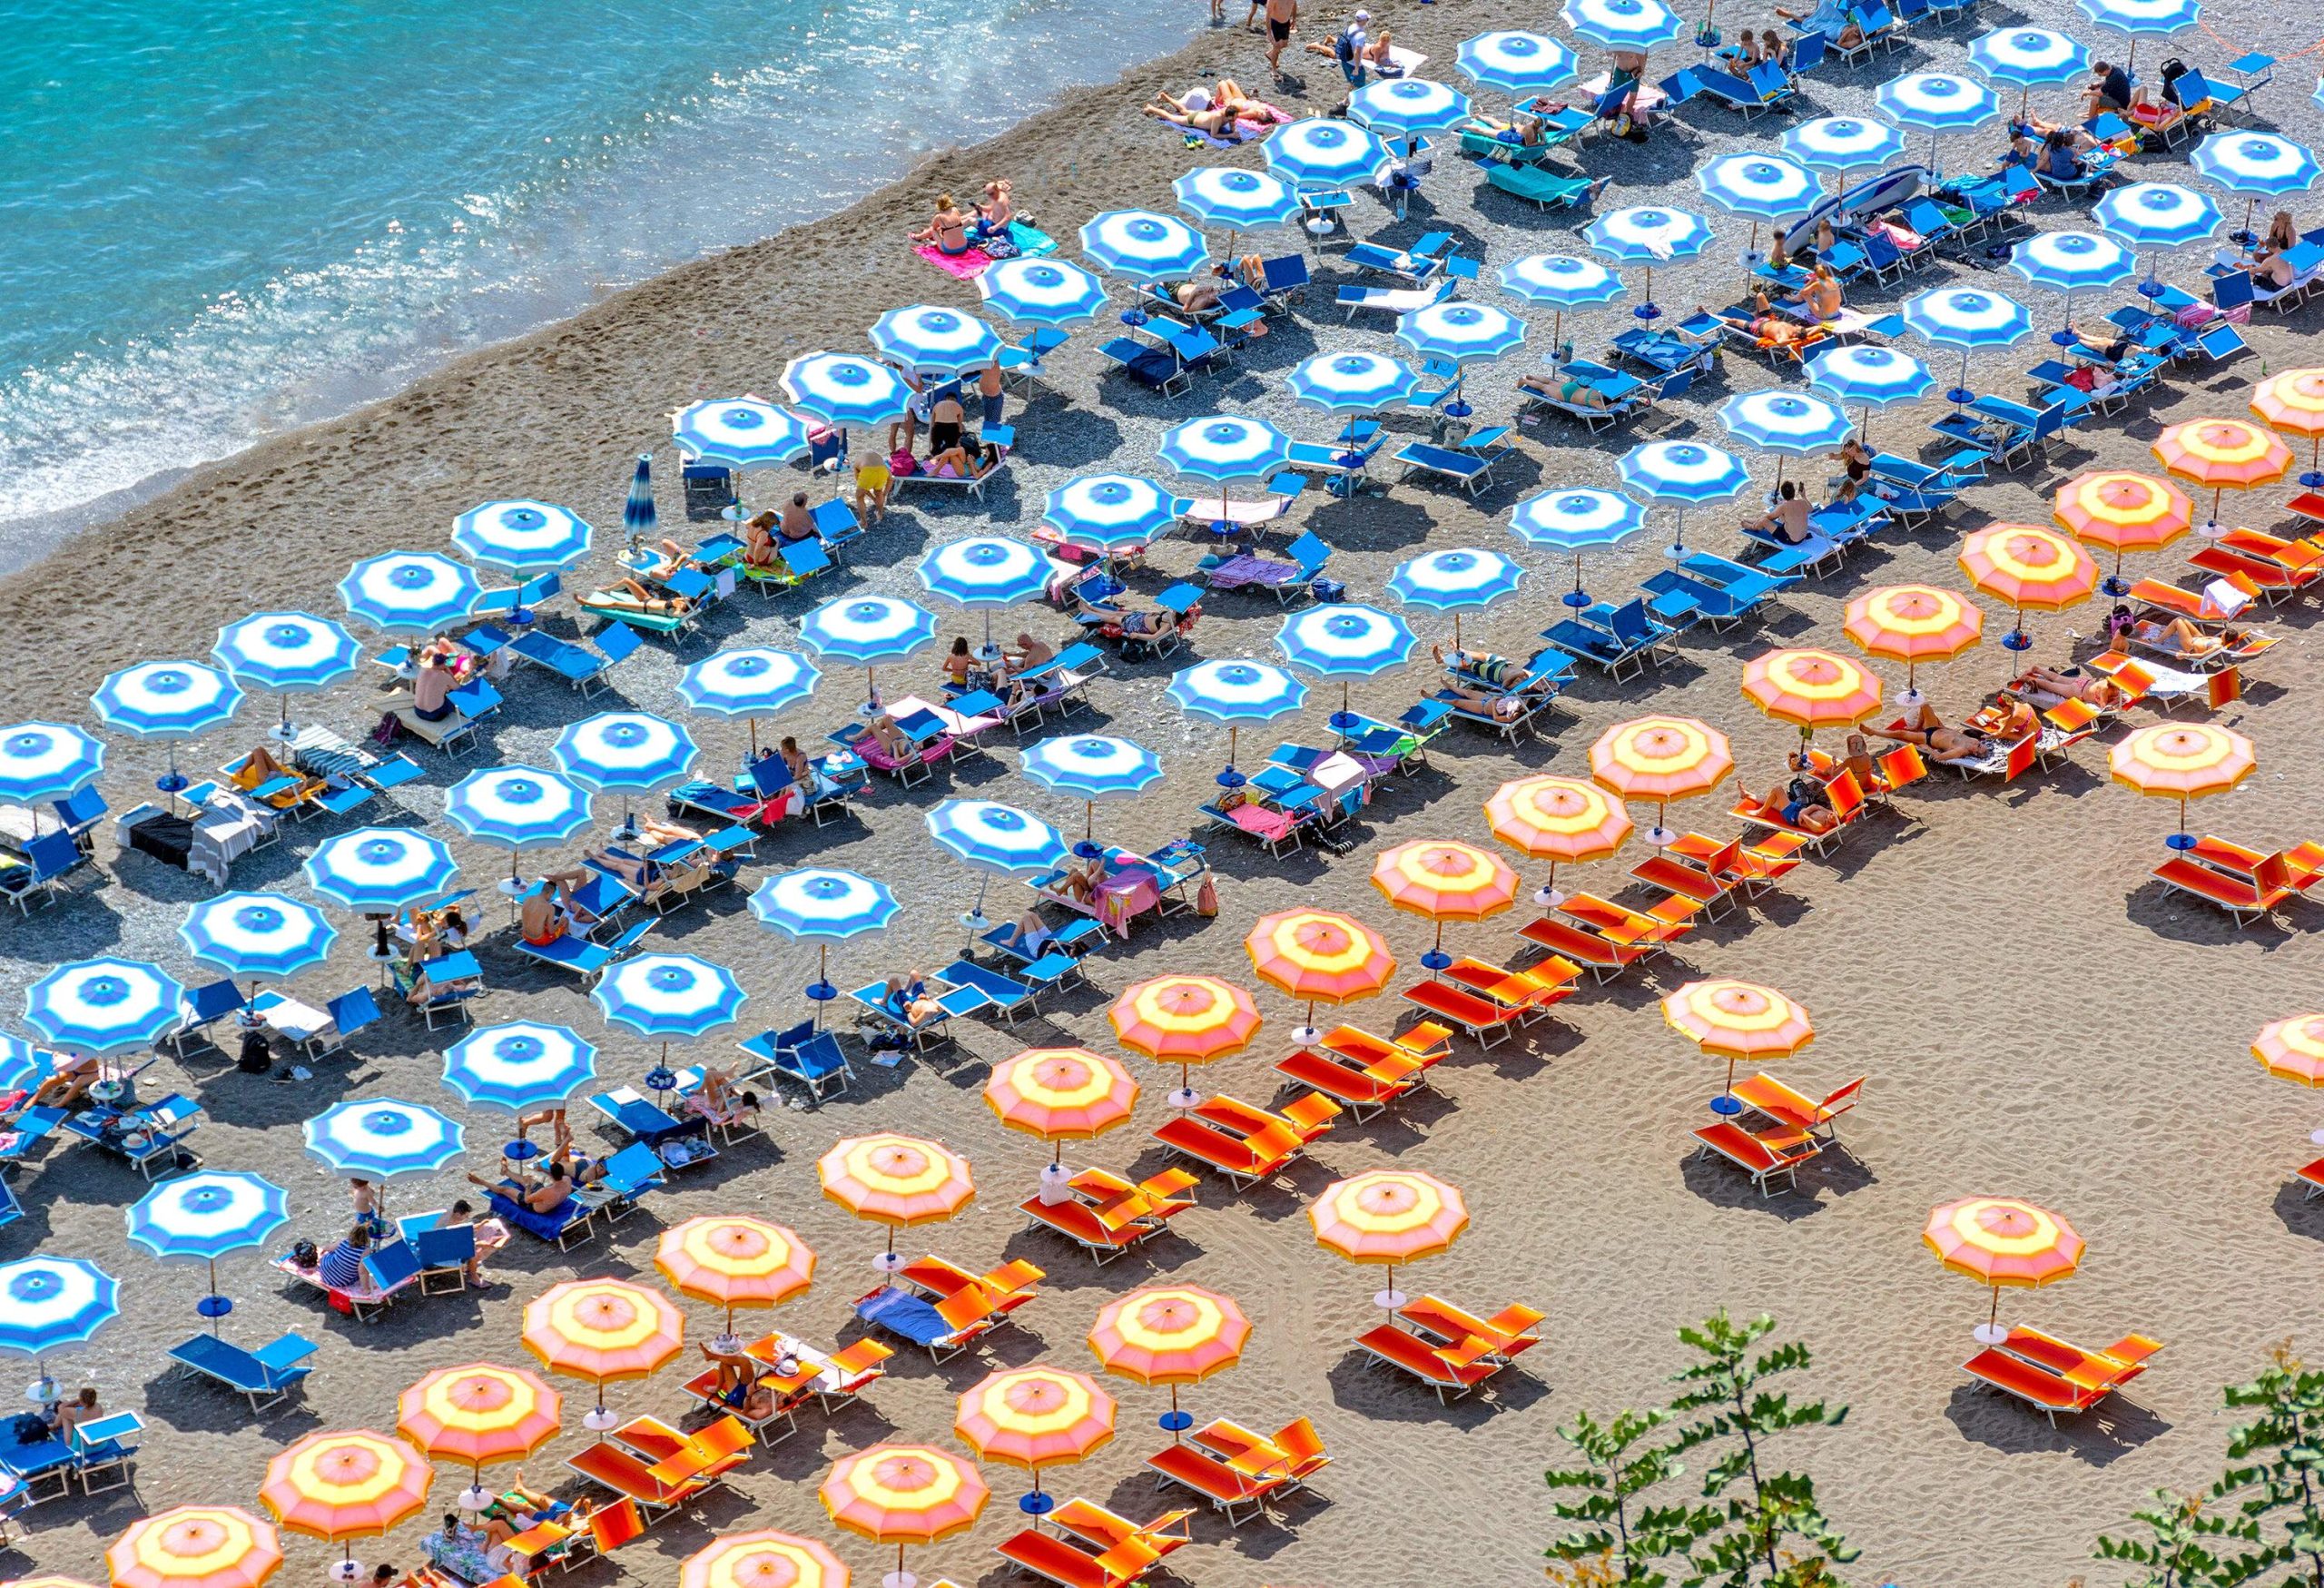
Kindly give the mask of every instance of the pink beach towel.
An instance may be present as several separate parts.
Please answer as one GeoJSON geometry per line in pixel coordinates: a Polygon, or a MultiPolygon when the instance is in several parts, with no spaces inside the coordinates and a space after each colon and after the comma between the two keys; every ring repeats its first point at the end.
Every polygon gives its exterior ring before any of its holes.
{"type": "Polygon", "coordinates": [[[946,255],[933,244],[924,244],[916,248],[914,252],[949,275],[960,280],[973,280],[992,262],[989,255],[980,249],[972,247],[958,255],[946,255]]]}

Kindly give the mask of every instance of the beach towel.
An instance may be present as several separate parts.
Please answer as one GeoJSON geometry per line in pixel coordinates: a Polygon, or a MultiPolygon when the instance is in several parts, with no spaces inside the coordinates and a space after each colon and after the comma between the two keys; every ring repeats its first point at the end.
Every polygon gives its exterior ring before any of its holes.
{"type": "MultiPolygon", "coordinates": [[[[993,261],[984,250],[973,246],[958,255],[946,255],[932,244],[922,244],[913,252],[955,279],[973,280],[993,261]]],[[[1036,229],[1020,222],[1011,222],[1008,228],[1009,239],[1022,257],[1039,257],[1055,253],[1059,248],[1055,240],[1036,229]]]]}

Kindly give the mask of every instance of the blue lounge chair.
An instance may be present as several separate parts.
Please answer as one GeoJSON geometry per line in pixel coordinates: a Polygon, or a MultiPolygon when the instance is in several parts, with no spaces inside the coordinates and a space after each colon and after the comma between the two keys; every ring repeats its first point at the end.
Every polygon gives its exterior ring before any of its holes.
{"type": "Polygon", "coordinates": [[[874,1025],[908,1043],[915,1051],[925,1051],[930,1045],[950,1041],[949,1027],[952,1017],[975,1013],[990,1001],[978,989],[950,986],[940,978],[932,978],[929,988],[939,1007],[935,1012],[916,1022],[892,1011],[885,1001],[886,983],[881,981],[849,991],[848,998],[857,1006],[860,1018],[868,1018],[874,1025]]]}
{"type": "MultiPolygon", "coordinates": [[[[605,1160],[603,1179],[576,1193],[575,1199],[585,1203],[594,1212],[604,1212],[609,1223],[617,1223],[637,1207],[645,1193],[665,1185],[665,1160],[656,1146],[641,1139],[628,1144],[605,1160]]],[[[700,1140],[685,1143],[685,1163],[702,1162],[717,1156],[717,1149],[708,1142],[705,1131],[700,1140]]],[[[682,1144],[671,1140],[672,1149],[682,1144]]]]}
{"type": "Polygon", "coordinates": [[[182,1001],[179,1025],[164,1038],[176,1056],[182,1060],[191,1054],[220,1047],[208,1033],[218,1021],[241,1015],[249,1006],[249,1001],[237,982],[228,979],[187,991],[182,1001]]]}
{"type": "Polygon", "coordinates": [[[1417,475],[1431,475],[1458,483],[1466,494],[1475,496],[1490,480],[1493,459],[1465,450],[1415,441],[1406,445],[1396,455],[1396,460],[1405,465],[1403,478],[1409,479],[1417,475]]]}
{"type": "Polygon", "coordinates": [[[366,1276],[375,1289],[384,1296],[391,1296],[407,1286],[417,1284],[420,1280],[422,1267],[411,1242],[399,1237],[394,1239],[377,1243],[366,1251],[361,1258],[366,1276]]]}
{"type": "Polygon", "coordinates": [[[1104,927],[1091,917],[1077,916],[1052,932],[1038,950],[1029,952],[1012,940],[1012,925],[1005,923],[980,935],[980,940],[1017,963],[1019,976],[1029,981],[1037,980],[1033,972],[1045,962],[1060,957],[1078,962],[1079,956],[1104,942],[1104,927]]]}
{"type": "Polygon", "coordinates": [[[10,1445],[0,1441],[0,1470],[22,1484],[22,1503],[29,1507],[68,1494],[74,1466],[74,1453],[68,1443],[53,1435],[30,1443],[10,1445]]]}
{"type": "Polygon", "coordinates": [[[67,1440],[74,1454],[74,1470],[84,1495],[94,1495],[130,1485],[131,1469],[143,1428],[142,1420],[134,1411],[119,1411],[74,1425],[67,1440]],[[113,1481],[99,1483],[100,1475],[108,1476],[113,1481]]]}
{"type": "Polygon", "coordinates": [[[654,925],[652,921],[640,921],[602,944],[571,932],[544,944],[532,944],[519,936],[511,941],[511,948],[523,958],[579,975],[586,987],[637,945],[654,925]]]}
{"type": "Polygon", "coordinates": [[[35,899],[52,903],[73,873],[91,860],[71,832],[52,831],[29,839],[22,847],[23,864],[0,873],[0,891],[27,916],[35,899]]]}
{"type": "Polygon", "coordinates": [[[1409,776],[1427,765],[1427,745],[1448,726],[1452,712],[1443,701],[1422,699],[1388,723],[1357,713],[1334,714],[1331,723],[1344,748],[1360,756],[1392,764],[1400,773],[1409,776]]]}
{"type": "Polygon", "coordinates": [[[586,1102],[617,1130],[653,1149],[681,1136],[704,1132],[704,1121],[680,1119],[629,1086],[623,1086],[589,1096],[586,1102]]]}
{"type": "Polygon", "coordinates": [[[1368,242],[1354,242],[1343,256],[1345,262],[1357,270],[1385,275],[1406,285],[1420,286],[1443,272],[1445,256],[1454,241],[1449,232],[1431,232],[1413,242],[1408,250],[1395,250],[1368,242]]]}
{"type": "Polygon", "coordinates": [[[1642,600],[1634,600],[1619,608],[1602,606],[1592,609],[1603,621],[1590,621],[1589,613],[1561,619],[1540,636],[1552,646],[1606,671],[1610,677],[1619,681],[1626,668],[1640,674],[1656,651],[1668,641],[1673,632],[1647,615],[1642,600]]]}
{"type": "Polygon", "coordinates": [[[466,1224],[442,1228],[429,1228],[406,1233],[419,1267],[420,1289],[423,1295],[466,1290],[468,1267],[477,1255],[476,1231],[474,1226],[466,1224]]]}
{"type": "Polygon", "coordinates": [[[836,1037],[817,1029],[812,1021],[803,1021],[781,1031],[768,1031],[737,1044],[753,1062],[745,1066],[738,1083],[747,1085],[763,1076],[770,1075],[793,1080],[805,1087],[812,1098],[820,1100],[827,1090],[844,1090],[852,1081],[852,1068],[836,1037]]]}
{"type": "Polygon", "coordinates": [[[984,994],[990,1006],[1012,1026],[1019,1017],[1036,1009],[1035,991],[1028,984],[960,957],[936,973],[955,987],[970,988],[984,994]]]}
{"type": "Polygon", "coordinates": [[[44,1105],[26,1108],[5,1129],[0,1129],[0,1171],[10,1165],[25,1161],[33,1151],[54,1134],[70,1116],[65,1110],[44,1105]]]}

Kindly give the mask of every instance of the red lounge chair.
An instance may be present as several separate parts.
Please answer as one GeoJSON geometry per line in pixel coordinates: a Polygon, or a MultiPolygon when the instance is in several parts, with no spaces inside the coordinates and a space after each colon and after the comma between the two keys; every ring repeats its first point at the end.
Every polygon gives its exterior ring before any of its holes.
{"type": "Polygon", "coordinates": [[[1426,1086],[1425,1071],[1449,1055],[1452,1031],[1431,1021],[1423,1021],[1394,1038],[1387,1040],[1351,1026],[1340,1025],[1324,1032],[1319,1045],[1329,1053],[1363,1064],[1368,1073],[1379,1078],[1413,1076],[1418,1084],[1426,1086]]]}
{"type": "Polygon", "coordinates": [[[1196,1512],[1190,1509],[1173,1509],[1141,1525],[1089,1501],[1076,1498],[1062,1504],[1049,1519],[1052,1524],[1096,1547],[1111,1550],[1134,1542],[1152,1551],[1157,1559],[1192,1542],[1189,1524],[1196,1512]]]}
{"type": "Polygon", "coordinates": [[[1028,1228],[1038,1223],[1079,1244],[1101,1265],[1166,1228],[1168,1219],[1195,1203],[1175,1194],[1196,1182],[1192,1177],[1172,1169],[1136,1185],[1097,1170],[1088,1170],[1068,1181],[1068,1189],[1078,1194],[1055,1203],[1044,1203],[1038,1194],[1019,1205],[1028,1217],[1028,1228]]]}
{"type": "Polygon", "coordinates": [[[1125,1588],[1139,1580],[1157,1557],[1133,1543],[1095,1553],[1069,1543],[1064,1538],[1029,1526],[996,1546],[999,1553],[1025,1570],[1066,1588],[1125,1588]]]}
{"type": "Polygon", "coordinates": [[[1799,1093],[1762,1071],[1734,1084],[1733,1094],[1758,1111],[1797,1131],[1823,1131],[1827,1140],[1837,1135],[1833,1126],[1837,1117],[1856,1107],[1867,1077],[1859,1076],[1817,1100],[1799,1093]]]}
{"type": "Polygon", "coordinates": [[[2013,1328],[2000,1347],[2054,1374],[2079,1388],[2113,1390],[2143,1373],[2147,1360],[2163,1348],[2163,1343],[2142,1335],[2129,1335],[2107,1347],[2096,1351],[2077,1346],[2037,1329],[2021,1326],[2013,1328]]]}
{"type": "Polygon", "coordinates": [[[1377,1361],[1400,1368],[1433,1386],[1442,1403],[1466,1395],[1501,1370],[1504,1363],[1493,1359],[1481,1340],[1473,1356],[1463,1350],[1445,1351],[1392,1324],[1382,1324],[1358,1337],[1354,1343],[1377,1361]]]}
{"type": "Polygon", "coordinates": [[[1239,1188],[1272,1178],[1288,1165],[1305,1147],[1295,1133],[1285,1129],[1246,1136],[1222,1129],[1189,1112],[1167,1119],[1152,1135],[1169,1149],[1216,1170],[1239,1188]]]}
{"type": "Polygon", "coordinates": [[[1279,1111],[1271,1111],[1220,1093],[1202,1102],[1193,1110],[1195,1115],[1222,1128],[1253,1135],[1284,1130],[1295,1137],[1302,1147],[1328,1132],[1340,1110],[1329,1099],[1312,1095],[1295,1100],[1279,1111]]]}
{"type": "Polygon", "coordinates": [[[565,1463],[570,1470],[633,1503],[648,1517],[688,1504],[709,1486],[704,1482],[692,1479],[673,1483],[655,1478],[647,1464],[611,1441],[599,1441],[585,1446],[565,1463]]]}
{"type": "Polygon", "coordinates": [[[1905,744],[1895,745],[1876,758],[1876,764],[1888,796],[1926,777],[1928,769],[1918,745],[1905,744]]]}
{"type": "Polygon", "coordinates": [[[1602,981],[1658,952],[1658,945],[1620,943],[1553,917],[1542,917],[1520,927],[1520,936],[1589,970],[1596,980],[1602,981]]]}
{"type": "MultiPolygon", "coordinates": [[[[1709,913],[1716,913],[1718,906],[1728,901],[1742,882],[1726,868],[1705,863],[1694,863],[1686,855],[1667,850],[1655,853],[1630,869],[1631,877],[1700,902],[1709,913]]],[[[1724,851],[1714,852],[1715,855],[1725,856],[1724,851]]]]}
{"type": "Polygon", "coordinates": [[[1528,1021],[1572,994],[1581,972],[1581,967],[1555,956],[1522,969],[1498,966],[1468,956],[1458,959],[1442,972],[1440,978],[1495,1002],[1512,1007],[1528,1021]]]}
{"type": "Polygon", "coordinates": [[[2290,868],[2282,854],[2262,857],[2247,880],[2182,854],[2173,854],[2151,873],[2169,888],[2201,897],[2229,912],[2238,923],[2247,925],[2270,915],[2279,905],[2301,894],[2301,889],[2294,884],[2290,868]]]}
{"type": "Polygon", "coordinates": [[[2111,1393],[2107,1388],[2085,1389],[1997,1347],[1988,1347],[1963,1365],[1964,1370],[1974,1377],[2041,1410],[2054,1427],[2059,1412],[2074,1415],[2091,1408],[2111,1393]]]}
{"type": "Polygon", "coordinates": [[[1659,945],[1671,942],[1693,930],[1692,919],[1702,908],[1695,901],[1671,894],[1641,912],[1589,893],[1574,893],[1556,907],[1559,912],[1617,942],[1659,945]]]}
{"type": "Polygon", "coordinates": [[[1289,1489],[1305,1487],[1308,1479],[1332,1463],[1310,1420],[1301,1417],[1271,1435],[1263,1435],[1226,1419],[1217,1419],[1187,1435],[1190,1441],[1225,1461],[1237,1472],[1255,1477],[1284,1477],[1289,1489]]]}
{"type": "Polygon", "coordinates": [[[2296,1171],[2296,1178],[2305,1184],[2304,1199],[2312,1199],[2319,1195],[2324,1195],[2324,1159],[2319,1159],[2296,1171]]]}
{"type": "Polygon", "coordinates": [[[1748,892],[1757,892],[1781,879],[1798,865],[1797,851],[1805,846],[1803,840],[1792,834],[1775,833],[1759,840],[1745,838],[1724,843],[1696,833],[1681,833],[1664,853],[1689,860],[1703,867],[1709,874],[1748,892]]]}
{"type": "Polygon", "coordinates": [[[827,1386],[818,1386],[814,1392],[826,1414],[857,1402],[869,1386],[885,1376],[884,1363],[894,1355],[893,1349],[878,1341],[864,1336],[830,1356],[827,1366],[837,1381],[827,1386]]]}
{"type": "Polygon", "coordinates": [[[1536,1327],[1547,1315],[1518,1304],[1506,1307],[1492,1319],[1481,1319],[1443,1298],[1423,1295],[1399,1310],[1398,1317],[1415,1328],[1453,1346],[1471,1339],[1483,1341],[1494,1357],[1505,1362],[1541,1342],[1536,1327]]]}
{"type": "Polygon", "coordinates": [[[1334,1100],[1359,1122],[1420,1086],[1417,1069],[1394,1080],[1373,1074],[1368,1069],[1334,1055],[1301,1048],[1275,1064],[1275,1069],[1290,1080],[1334,1100]]]}
{"type": "Polygon", "coordinates": [[[1515,1007],[1495,1002],[1443,981],[1424,980],[1404,990],[1401,995],[1405,1001],[1432,1014],[1438,1015],[1468,1031],[1482,1046],[1490,1047],[1502,1039],[1518,1023],[1520,1012],[1515,1007]]]}
{"type": "Polygon", "coordinates": [[[1780,1179],[1787,1189],[1796,1189],[1796,1168],[1815,1157],[1822,1149],[1822,1142],[1803,1130],[1749,1131],[1728,1119],[1692,1131],[1699,1143],[1697,1157],[1709,1150],[1746,1171],[1765,1197],[1772,1197],[1774,1180],[1780,1179]]]}
{"type": "Polygon", "coordinates": [[[1157,1483],[1173,1482],[1202,1496],[1226,1515],[1230,1526],[1238,1524],[1238,1512],[1247,1509],[1254,1516],[1263,1511],[1266,1497],[1285,1488],[1290,1480],[1285,1477],[1253,1478],[1238,1473],[1223,1462],[1207,1455],[1192,1445],[1173,1443],[1148,1458],[1146,1465],[1157,1474],[1157,1483]]]}

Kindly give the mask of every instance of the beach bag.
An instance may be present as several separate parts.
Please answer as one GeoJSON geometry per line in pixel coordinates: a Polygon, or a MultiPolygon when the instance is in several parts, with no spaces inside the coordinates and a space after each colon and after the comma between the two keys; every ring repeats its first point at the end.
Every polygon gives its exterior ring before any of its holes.
{"type": "Polygon", "coordinates": [[[988,234],[979,246],[992,260],[1002,260],[1019,257],[1021,252],[1005,230],[988,234]]]}
{"type": "Polygon", "coordinates": [[[1219,904],[1216,892],[1213,879],[1206,875],[1197,892],[1196,902],[1196,910],[1198,916],[1205,918],[1215,918],[1219,912],[1219,904]]]}
{"type": "Polygon", "coordinates": [[[898,449],[891,454],[888,461],[891,473],[898,478],[917,475],[920,471],[918,460],[909,449],[898,449]]]}
{"type": "Polygon", "coordinates": [[[401,732],[400,723],[392,712],[384,713],[368,737],[375,746],[384,747],[393,744],[401,732]]]}

